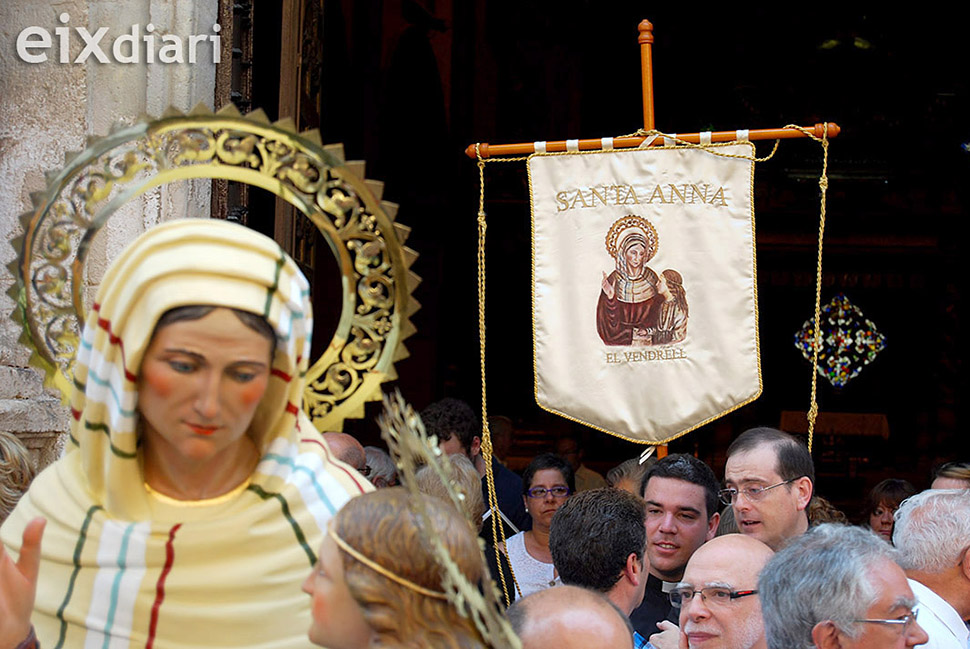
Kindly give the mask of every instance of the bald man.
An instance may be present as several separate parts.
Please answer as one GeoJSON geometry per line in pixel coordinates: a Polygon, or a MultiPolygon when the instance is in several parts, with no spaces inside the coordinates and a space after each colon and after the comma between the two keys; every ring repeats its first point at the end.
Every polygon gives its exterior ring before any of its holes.
{"type": "Polygon", "coordinates": [[[340,432],[325,432],[322,436],[330,449],[337,458],[355,469],[360,473],[366,477],[367,473],[366,468],[366,454],[364,449],[357,439],[348,434],[340,432]]]}
{"type": "Polygon", "coordinates": [[[516,601],[507,611],[511,625],[522,641],[523,649],[548,649],[553,646],[559,649],[633,649],[632,628],[624,615],[603,596],[595,592],[574,586],[561,585],[539,591],[516,601]]]}
{"type": "Polygon", "coordinates": [[[766,642],[757,587],[758,574],[774,553],[767,545],[749,536],[732,534],[715,538],[703,545],[693,554],[686,567],[682,581],[671,592],[672,603],[680,606],[681,647],[686,646],[695,649],[766,649],[766,642]]]}

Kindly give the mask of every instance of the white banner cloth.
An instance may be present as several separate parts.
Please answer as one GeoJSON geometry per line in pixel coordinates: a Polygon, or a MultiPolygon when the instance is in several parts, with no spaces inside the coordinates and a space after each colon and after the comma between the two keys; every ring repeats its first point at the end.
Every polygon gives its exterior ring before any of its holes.
{"type": "MultiPolygon", "coordinates": [[[[753,190],[754,161],[726,157],[703,150],[678,147],[564,154],[534,154],[528,162],[533,224],[533,322],[536,401],[542,408],[631,441],[664,443],[757,398],[761,392],[755,277],[753,190]]],[[[753,145],[749,143],[712,146],[715,153],[753,156],[753,145]]]]}

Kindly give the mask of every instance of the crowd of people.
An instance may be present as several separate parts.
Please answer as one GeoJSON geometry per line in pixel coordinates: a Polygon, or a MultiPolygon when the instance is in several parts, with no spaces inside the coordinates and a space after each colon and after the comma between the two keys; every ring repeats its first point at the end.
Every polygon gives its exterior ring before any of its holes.
{"type": "MultiPolygon", "coordinates": [[[[317,434],[300,408],[312,326],[306,281],[292,260],[264,236],[231,223],[197,220],[159,225],[132,243],[105,274],[79,346],[71,405],[73,419],[67,454],[35,478],[8,517],[11,493],[0,491],[0,649],[91,646],[306,648],[308,642],[334,649],[377,647],[475,648],[506,645],[485,633],[435,552],[445,551],[465,582],[486,589],[499,582],[508,608],[503,614],[525,649],[584,647],[679,649],[878,649],[925,645],[937,649],[968,649],[970,610],[970,465],[955,462],[941,468],[925,492],[902,480],[885,480],[870,493],[864,523],[854,526],[816,492],[813,459],[800,440],[775,428],[748,429],[730,444],[723,477],[693,455],[674,454],[644,463],[628,459],[602,477],[584,465],[582,447],[567,437],[532,460],[520,476],[482,453],[481,426],[467,403],[445,398],[421,411],[423,423],[452,461],[449,481],[427,466],[404,488],[392,457],[343,433],[317,434]],[[464,495],[455,501],[447,497],[456,484],[464,495]]],[[[30,482],[24,454],[0,436],[0,474],[30,482]]],[[[501,417],[492,422],[498,444],[509,444],[512,422],[501,417]]]]}

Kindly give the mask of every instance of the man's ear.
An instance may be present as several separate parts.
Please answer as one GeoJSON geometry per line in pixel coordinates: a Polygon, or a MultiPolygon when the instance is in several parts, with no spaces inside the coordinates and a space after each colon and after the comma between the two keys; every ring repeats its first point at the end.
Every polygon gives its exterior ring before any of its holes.
{"type": "Polygon", "coordinates": [[[713,539],[716,535],[720,519],[720,512],[715,512],[709,519],[707,532],[706,536],[705,541],[709,541],[713,539]]]}
{"type": "Polygon", "coordinates": [[[481,442],[481,438],[478,436],[474,436],[472,440],[469,450],[469,455],[470,459],[474,459],[478,455],[480,454],[481,442]]]}
{"type": "Polygon", "coordinates": [[[811,499],[813,492],[813,484],[811,479],[806,476],[802,476],[792,483],[793,488],[796,494],[798,511],[802,511],[806,509],[811,499]]]}
{"type": "Polygon", "coordinates": [[[812,638],[815,646],[819,649],[841,649],[841,635],[835,624],[831,620],[826,620],[815,625],[812,630],[812,638]]]}
{"type": "Polygon", "coordinates": [[[646,578],[644,574],[645,570],[644,557],[639,557],[634,553],[629,553],[624,571],[624,576],[635,586],[640,584],[642,580],[646,578]]]}
{"type": "Polygon", "coordinates": [[[965,580],[970,581],[970,548],[964,551],[963,557],[960,563],[960,568],[965,580]]]}

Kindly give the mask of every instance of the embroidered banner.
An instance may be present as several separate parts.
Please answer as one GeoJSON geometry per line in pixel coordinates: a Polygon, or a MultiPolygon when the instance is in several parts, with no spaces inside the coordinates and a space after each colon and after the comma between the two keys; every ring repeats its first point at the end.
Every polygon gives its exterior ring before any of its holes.
{"type": "Polygon", "coordinates": [[[602,152],[532,155],[528,161],[533,221],[533,319],[536,400],[540,407],[625,439],[651,443],[664,443],[759,397],[761,389],[756,303],[752,161],[717,154],[753,156],[753,145],[736,143],[705,150],[669,147],[602,152]]]}

